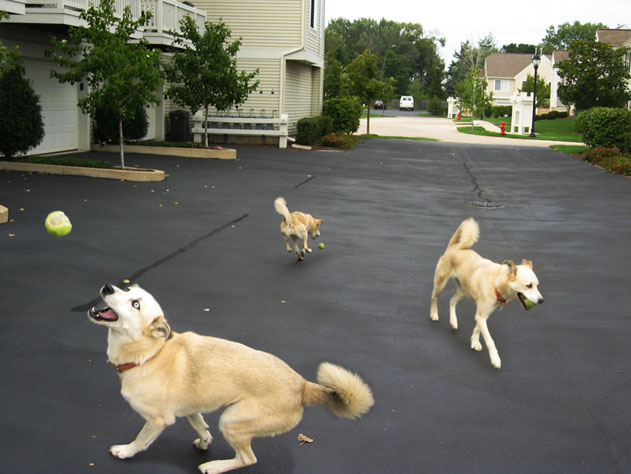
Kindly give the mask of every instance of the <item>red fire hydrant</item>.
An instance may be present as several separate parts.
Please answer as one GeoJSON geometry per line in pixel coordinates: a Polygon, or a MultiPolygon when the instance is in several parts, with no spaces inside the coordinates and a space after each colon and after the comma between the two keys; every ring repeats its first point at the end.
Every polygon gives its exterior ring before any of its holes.
{"type": "Polygon", "coordinates": [[[461,114],[459,111],[456,117],[456,120],[460,120],[461,118],[461,114]]]}
{"type": "Polygon", "coordinates": [[[501,135],[505,135],[506,123],[505,121],[502,121],[500,124],[501,135]]]}

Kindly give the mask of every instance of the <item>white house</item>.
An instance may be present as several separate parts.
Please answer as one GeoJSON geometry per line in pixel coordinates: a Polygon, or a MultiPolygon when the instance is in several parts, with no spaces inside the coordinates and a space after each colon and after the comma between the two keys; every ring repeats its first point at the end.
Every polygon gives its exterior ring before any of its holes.
{"type": "MultiPolygon", "coordinates": [[[[507,53],[492,53],[485,59],[484,70],[481,72],[487,81],[487,92],[493,94],[493,105],[511,105],[511,97],[518,93],[526,79],[528,75],[534,76],[534,67],[532,63],[533,54],[507,53]]],[[[537,78],[543,80],[547,83],[551,83],[553,74],[551,56],[547,55],[541,55],[541,61],[537,71],[537,78]]]]}
{"type": "MultiPolygon", "coordinates": [[[[10,48],[18,46],[23,58],[27,77],[31,82],[35,91],[40,97],[45,135],[41,144],[28,152],[34,154],[51,153],[72,150],[90,150],[91,134],[90,119],[81,113],[77,105],[77,100],[86,90],[86,84],[61,84],[50,76],[50,72],[57,64],[49,57],[52,46],[50,39],[51,35],[66,36],[69,26],[81,26],[83,21],[79,19],[80,12],[88,7],[88,0],[39,0],[35,3],[27,0],[0,0],[0,9],[10,12],[10,19],[2,22],[0,29],[0,42],[10,48]]],[[[129,5],[135,18],[139,17],[142,11],[152,11],[155,17],[137,34],[146,38],[151,45],[158,47],[172,44],[172,37],[166,32],[179,28],[179,19],[186,15],[193,16],[202,28],[206,17],[205,12],[175,0],[117,0],[116,6],[118,11],[129,5]]],[[[149,110],[149,138],[164,138],[165,109],[163,105],[149,110]]]]}

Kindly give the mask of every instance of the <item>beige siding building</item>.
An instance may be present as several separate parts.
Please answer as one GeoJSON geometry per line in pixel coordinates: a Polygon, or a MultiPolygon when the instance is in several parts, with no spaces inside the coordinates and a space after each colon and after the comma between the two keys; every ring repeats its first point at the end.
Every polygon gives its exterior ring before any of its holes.
{"type": "Polygon", "coordinates": [[[322,93],[324,58],[325,0],[200,0],[195,2],[196,8],[206,11],[208,21],[216,22],[223,21],[231,30],[233,40],[241,38],[242,45],[237,56],[237,64],[240,69],[250,72],[258,69],[259,88],[238,109],[229,112],[249,115],[278,117],[282,114],[289,114],[289,135],[295,135],[297,122],[300,118],[320,115],[322,110],[322,93]]]}

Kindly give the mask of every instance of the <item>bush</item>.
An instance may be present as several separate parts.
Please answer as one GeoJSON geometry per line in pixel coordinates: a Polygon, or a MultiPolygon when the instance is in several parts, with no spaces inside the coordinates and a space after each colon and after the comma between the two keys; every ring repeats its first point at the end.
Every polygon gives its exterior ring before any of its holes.
{"type": "Polygon", "coordinates": [[[297,136],[296,141],[298,144],[309,145],[313,145],[319,143],[321,137],[332,132],[331,118],[327,116],[320,116],[318,117],[307,117],[300,119],[297,123],[297,136]]]}
{"type": "Polygon", "coordinates": [[[591,147],[622,148],[627,133],[631,132],[631,110],[620,108],[615,108],[597,107],[579,113],[576,120],[576,130],[582,137],[585,144],[591,147]]]}
{"type": "MultiPolygon", "coordinates": [[[[96,124],[94,133],[95,139],[98,143],[119,143],[119,121],[116,112],[108,108],[104,107],[96,110],[94,117],[96,124]]],[[[123,133],[125,141],[129,141],[140,140],[146,136],[148,128],[148,122],[146,110],[143,106],[137,106],[134,117],[127,120],[123,120],[123,133]]]]}
{"type": "Polygon", "coordinates": [[[512,113],[512,106],[492,106],[492,116],[495,117],[503,117],[510,116],[512,113]]]}
{"type": "Polygon", "coordinates": [[[601,167],[606,170],[612,173],[631,176],[631,158],[622,154],[618,148],[609,148],[599,147],[583,153],[582,158],[585,161],[601,167]]]}
{"type": "Polygon", "coordinates": [[[627,132],[621,135],[620,148],[622,152],[629,154],[631,154],[631,132],[627,132]]]}
{"type": "Polygon", "coordinates": [[[554,110],[544,114],[536,115],[535,118],[536,121],[541,120],[552,120],[562,118],[567,118],[568,116],[568,112],[564,111],[558,111],[554,110]]]}
{"type": "Polygon", "coordinates": [[[434,116],[441,116],[445,115],[445,108],[442,100],[437,97],[434,97],[429,101],[427,109],[430,114],[434,116]]]}
{"type": "Polygon", "coordinates": [[[359,126],[362,109],[360,102],[356,99],[352,97],[345,97],[330,99],[324,101],[323,110],[323,114],[330,117],[332,122],[332,132],[355,133],[359,128],[359,126]]]}
{"type": "Polygon", "coordinates": [[[44,136],[44,129],[39,98],[35,93],[28,79],[24,78],[24,69],[15,59],[16,63],[5,66],[5,70],[0,70],[0,153],[4,154],[6,159],[12,159],[18,154],[23,153],[40,144],[44,136]]]}
{"type": "Polygon", "coordinates": [[[323,137],[320,142],[321,145],[326,146],[343,149],[348,149],[353,148],[356,144],[357,140],[355,136],[337,132],[339,133],[333,134],[328,134],[323,137]]]}

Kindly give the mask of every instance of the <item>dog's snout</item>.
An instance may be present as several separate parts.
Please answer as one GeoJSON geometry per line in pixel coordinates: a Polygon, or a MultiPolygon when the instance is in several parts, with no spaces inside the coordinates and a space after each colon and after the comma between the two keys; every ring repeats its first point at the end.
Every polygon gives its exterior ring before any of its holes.
{"type": "Polygon", "coordinates": [[[101,288],[101,295],[106,296],[106,295],[110,295],[114,293],[114,289],[112,285],[108,283],[101,288]]]}
{"type": "Polygon", "coordinates": [[[541,304],[544,302],[544,298],[542,296],[538,301],[538,302],[536,303],[541,304]]]}

